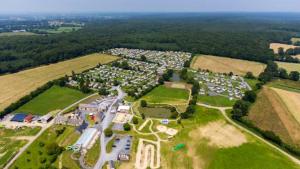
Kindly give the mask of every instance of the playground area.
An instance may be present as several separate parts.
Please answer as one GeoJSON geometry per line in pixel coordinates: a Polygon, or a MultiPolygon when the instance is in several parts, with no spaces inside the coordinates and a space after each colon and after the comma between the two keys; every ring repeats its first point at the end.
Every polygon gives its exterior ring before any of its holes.
{"type": "Polygon", "coordinates": [[[139,169],[146,169],[150,167],[152,169],[160,168],[160,145],[159,141],[155,141],[143,139],[139,139],[138,148],[136,156],[136,160],[135,167],[139,169]]]}
{"type": "Polygon", "coordinates": [[[173,137],[174,136],[178,133],[178,130],[172,128],[168,128],[168,127],[162,125],[158,125],[157,128],[157,129],[159,132],[164,133],[168,135],[173,137]]]}

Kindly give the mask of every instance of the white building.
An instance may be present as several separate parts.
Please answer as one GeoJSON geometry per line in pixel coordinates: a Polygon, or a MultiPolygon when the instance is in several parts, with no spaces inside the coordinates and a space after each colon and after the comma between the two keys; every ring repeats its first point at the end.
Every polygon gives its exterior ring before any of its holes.
{"type": "Polygon", "coordinates": [[[75,150],[79,150],[78,151],[82,149],[86,150],[87,149],[91,148],[96,139],[99,135],[99,133],[97,129],[95,128],[87,128],[80,137],[77,141],[73,146],[74,151],[75,150]]]}

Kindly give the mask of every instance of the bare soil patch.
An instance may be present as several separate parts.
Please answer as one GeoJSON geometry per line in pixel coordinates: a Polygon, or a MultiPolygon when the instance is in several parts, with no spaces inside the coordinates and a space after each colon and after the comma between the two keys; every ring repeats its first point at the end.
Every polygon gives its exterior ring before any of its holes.
{"type": "Polygon", "coordinates": [[[247,142],[247,139],[245,135],[233,126],[228,124],[224,121],[218,121],[214,122],[211,122],[208,124],[202,127],[200,127],[190,132],[190,137],[195,139],[198,138],[204,138],[208,140],[208,144],[211,146],[216,146],[221,148],[236,147],[242,145],[242,144],[247,142]]]}
{"type": "Polygon", "coordinates": [[[257,76],[264,70],[265,66],[264,64],[256,62],[230,58],[213,56],[207,55],[201,55],[197,57],[195,57],[191,66],[194,69],[206,69],[210,70],[214,72],[222,73],[226,73],[233,72],[234,74],[241,75],[245,75],[248,71],[253,72],[254,75],[257,76]]]}

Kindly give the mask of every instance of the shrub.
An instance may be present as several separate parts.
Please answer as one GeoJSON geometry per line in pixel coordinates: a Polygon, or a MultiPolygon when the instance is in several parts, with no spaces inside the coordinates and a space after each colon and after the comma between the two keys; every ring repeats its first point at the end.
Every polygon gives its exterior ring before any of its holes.
{"type": "Polygon", "coordinates": [[[104,133],[106,137],[111,137],[113,135],[113,131],[109,128],[108,128],[104,130],[104,133]]]}
{"type": "Polygon", "coordinates": [[[126,131],[130,131],[131,130],[131,126],[127,123],[126,122],[123,126],[124,130],[126,131]]]}
{"type": "Polygon", "coordinates": [[[141,100],[140,103],[141,107],[147,107],[147,102],[145,100],[141,100]]]}
{"type": "Polygon", "coordinates": [[[139,122],[137,117],[133,117],[132,122],[133,120],[133,124],[138,124],[139,122]]]}

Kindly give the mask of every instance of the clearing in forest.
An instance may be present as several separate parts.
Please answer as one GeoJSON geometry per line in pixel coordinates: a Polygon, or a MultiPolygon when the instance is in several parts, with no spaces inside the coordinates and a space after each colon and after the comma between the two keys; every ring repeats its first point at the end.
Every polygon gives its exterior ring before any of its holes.
{"type": "Polygon", "coordinates": [[[276,62],[280,68],[284,68],[285,69],[289,72],[294,71],[296,71],[300,72],[300,63],[294,63],[280,62],[276,62]]]}
{"type": "Polygon", "coordinates": [[[287,44],[277,43],[271,43],[270,45],[270,49],[273,49],[274,53],[277,54],[278,54],[278,50],[279,48],[283,48],[284,50],[285,51],[292,48],[293,49],[297,47],[297,46],[287,44]]]}
{"type": "Polygon", "coordinates": [[[26,70],[16,73],[0,76],[0,111],[7,107],[12,103],[17,101],[22,97],[28,94],[49,81],[62,77],[67,74],[71,74],[72,70],[78,73],[83,71],[95,67],[99,63],[103,64],[111,62],[119,58],[114,56],[103,54],[96,53],[94,54],[88,55],[81,57],[49,65],[26,70]]]}
{"type": "Polygon", "coordinates": [[[235,74],[240,75],[244,75],[248,72],[253,72],[254,75],[257,76],[265,69],[265,65],[261,63],[250,61],[243,60],[230,58],[222,57],[207,55],[202,55],[195,57],[192,63],[191,67],[194,69],[206,69],[219,73],[227,73],[232,72],[235,74]]]}

